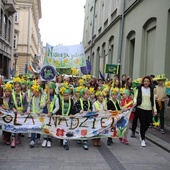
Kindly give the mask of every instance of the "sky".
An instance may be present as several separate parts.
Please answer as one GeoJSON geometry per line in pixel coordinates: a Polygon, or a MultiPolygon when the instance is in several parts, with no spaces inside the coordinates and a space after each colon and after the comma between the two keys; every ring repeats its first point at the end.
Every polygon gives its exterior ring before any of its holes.
{"type": "Polygon", "coordinates": [[[53,46],[60,45],[74,45],[79,44],[82,42],[83,38],[84,20],[85,10],[84,11],[85,0],[41,0],[42,16],[42,17],[39,22],[39,26],[41,35],[41,40],[43,41],[43,45],[47,43],[53,46]]]}

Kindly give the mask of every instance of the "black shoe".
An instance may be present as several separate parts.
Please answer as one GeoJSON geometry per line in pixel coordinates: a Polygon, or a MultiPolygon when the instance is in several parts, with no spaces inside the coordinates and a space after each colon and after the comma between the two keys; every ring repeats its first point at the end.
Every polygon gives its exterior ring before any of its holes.
{"type": "Polygon", "coordinates": [[[132,137],[130,138],[135,138],[135,132],[132,132],[130,136],[132,137]]]}
{"type": "Polygon", "coordinates": [[[84,150],[88,150],[88,145],[87,141],[84,141],[83,144],[83,148],[84,150]]]}
{"type": "Polygon", "coordinates": [[[63,146],[65,150],[69,150],[69,146],[67,145],[63,145],[63,146]]]}
{"type": "Polygon", "coordinates": [[[81,140],[77,140],[77,144],[81,144],[82,143],[81,140]]]}
{"type": "Polygon", "coordinates": [[[63,145],[63,141],[64,140],[60,139],[60,145],[63,145]]]}
{"type": "Polygon", "coordinates": [[[157,127],[155,126],[153,126],[153,130],[157,130],[157,127]]]}
{"type": "Polygon", "coordinates": [[[107,146],[111,146],[112,141],[113,140],[109,138],[107,141],[107,146]]]}

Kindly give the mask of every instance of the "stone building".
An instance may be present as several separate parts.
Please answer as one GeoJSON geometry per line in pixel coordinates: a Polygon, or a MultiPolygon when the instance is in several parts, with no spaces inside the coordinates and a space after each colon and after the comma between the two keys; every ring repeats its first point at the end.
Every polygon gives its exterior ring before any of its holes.
{"type": "Polygon", "coordinates": [[[17,64],[17,66],[18,74],[22,74],[26,72],[26,66],[31,64],[35,70],[39,68],[39,58],[40,58],[42,45],[39,27],[38,25],[40,20],[42,16],[41,5],[41,0],[16,0],[16,8],[17,12],[15,14],[15,19],[14,17],[15,22],[14,39],[14,53],[18,55],[17,64]]]}
{"type": "Polygon", "coordinates": [[[14,31],[13,33],[14,27],[14,20],[13,15],[16,11],[15,6],[15,0],[0,0],[0,74],[7,78],[9,77],[9,71],[11,67],[12,69],[13,53],[13,39],[14,31]]]}
{"type": "Polygon", "coordinates": [[[170,78],[169,63],[170,65],[170,0],[86,0],[85,10],[84,33],[83,42],[85,50],[86,57],[90,60],[93,66],[92,69],[91,74],[99,76],[99,70],[103,73],[105,64],[116,64],[120,65],[120,74],[126,73],[134,78],[141,77],[145,75],[155,74],[161,74],[165,73],[168,78],[170,78]]]}

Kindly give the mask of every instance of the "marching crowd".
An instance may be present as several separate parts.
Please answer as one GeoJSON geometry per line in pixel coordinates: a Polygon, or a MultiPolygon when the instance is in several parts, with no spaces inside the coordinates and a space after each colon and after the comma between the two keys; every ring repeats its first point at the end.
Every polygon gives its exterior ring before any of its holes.
{"type": "MultiPolygon", "coordinates": [[[[127,129],[123,138],[119,138],[120,141],[127,145],[128,143],[128,133],[131,121],[132,127],[131,137],[134,138],[138,120],[140,121],[140,138],[142,147],[146,147],[145,138],[145,134],[150,125],[156,130],[160,125],[160,132],[164,135],[164,118],[165,102],[168,98],[166,92],[165,81],[168,79],[163,75],[159,75],[155,77],[152,75],[134,80],[130,77],[127,77],[125,74],[121,76],[121,81],[116,74],[113,79],[109,80],[96,79],[96,76],[86,75],[82,77],[76,77],[65,75],[66,76],[58,75],[56,77],[56,81],[49,84],[42,81],[38,76],[31,79],[25,76],[15,77],[12,82],[9,82],[3,85],[3,104],[0,108],[7,110],[12,110],[16,114],[29,114],[39,115],[42,113],[47,114],[47,116],[55,119],[61,116],[68,116],[72,117],[78,113],[82,113],[85,111],[93,111],[97,112],[101,110],[106,111],[116,111],[120,113],[128,108],[134,108],[130,116],[130,120],[127,126],[127,129]]],[[[41,144],[44,147],[51,147],[52,141],[50,136],[43,135],[43,142],[40,141],[41,135],[39,134],[31,133],[31,140],[29,145],[31,148],[35,146],[35,143],[41,144]],[[37,143],[35,140],[37,137],[37,143]]],[[[21,134],[16,134],[4,131],[3,132],[3,140],[14,149],[16,145],[21,143],[21,134]]],[[[88,150],[88,140],[77,140],[77,143],[82,145],[85,150],[88,150]]],[[[65,150],[69,150],[69,141],[65,139],[60,141],[61,142],[65,150]]],[[[94,146],[100,146],[100,139],[93,139],[94,146]]],[[[112,138],[108,137],[107,144],[109,146],[113,143],[112,138]]]]}

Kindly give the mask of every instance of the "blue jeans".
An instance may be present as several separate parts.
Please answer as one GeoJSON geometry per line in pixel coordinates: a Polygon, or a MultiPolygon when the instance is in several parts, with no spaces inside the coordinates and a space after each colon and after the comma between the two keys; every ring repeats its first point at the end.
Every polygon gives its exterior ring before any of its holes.
{"type": "MultiPolygon", "coordinates": [[[[35,143],[35,139],[36,133],[31,133],[31,142],[33,140],[35,143]]],[[[41,135],[39,133],[38,135],[37,133],[37,137],[39,140],[41,135]]]]}

